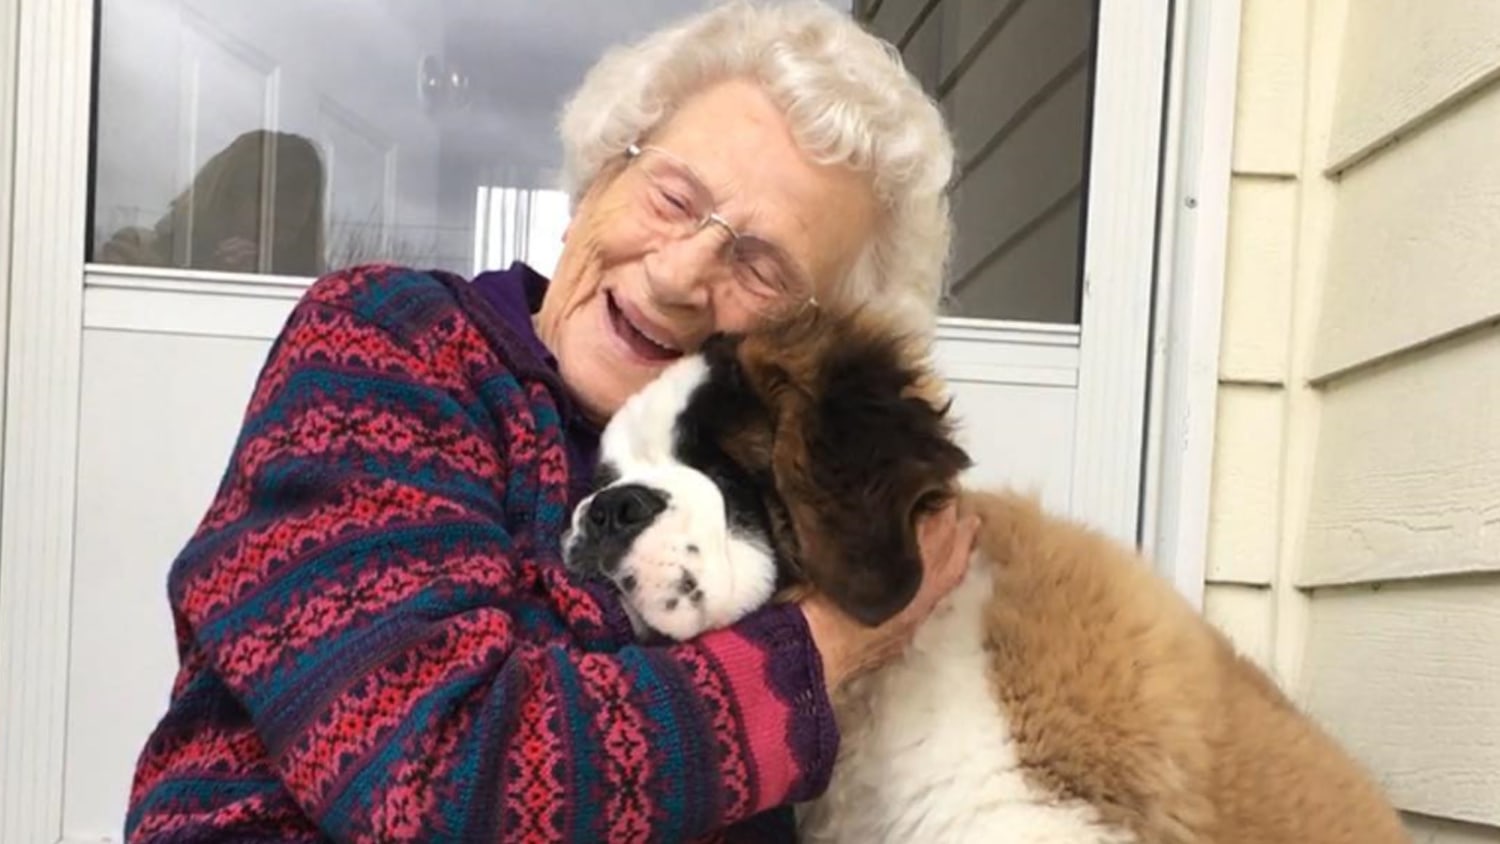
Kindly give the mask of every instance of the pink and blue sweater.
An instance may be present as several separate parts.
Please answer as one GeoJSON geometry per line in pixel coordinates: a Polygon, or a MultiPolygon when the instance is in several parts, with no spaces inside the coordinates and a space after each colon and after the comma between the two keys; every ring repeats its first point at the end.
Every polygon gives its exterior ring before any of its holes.
{"type": "Polygon", "coordinates": [[[125,831],[130,842],[667,841],[728,837],[761,840],[789,835],[787,803],[813,797],[825,788],[838,742],[817,656],[799,610],[772,606],[738,626],[682,645],[637,645],[613,592],[571,578],[560,563],[560,538],[571,508],[586,487],[595,431],[574,406],[530,326],[529,309],[545,282],[522,266],[475,280],[389,267],[363,267],[320,278],[299,304],[267,357],[217,496],[167,577],[181,660],[168,709],[139,756],[125,831]]]}

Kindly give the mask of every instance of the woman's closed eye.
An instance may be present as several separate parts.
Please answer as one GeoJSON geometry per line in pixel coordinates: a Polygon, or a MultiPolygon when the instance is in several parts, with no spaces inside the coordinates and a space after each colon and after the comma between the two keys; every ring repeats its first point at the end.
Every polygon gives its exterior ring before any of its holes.
{"type": "Polygon", "coordinates": [[[737,281],[749,292],[760,298],[773,299],[782,296],[785,292],[785,285],[781,280],[781,273],[775,262],[765,256],[743,255],[736,254],[733,264],[737,281]]]}
{"type": "Polygon", "coordinates": [[[658,197],[658,204],[672,216],[686,219],[694,216],[692,204],[686,196],[675,192],[665,187],[659,187],[657,191],[658,197]]]}

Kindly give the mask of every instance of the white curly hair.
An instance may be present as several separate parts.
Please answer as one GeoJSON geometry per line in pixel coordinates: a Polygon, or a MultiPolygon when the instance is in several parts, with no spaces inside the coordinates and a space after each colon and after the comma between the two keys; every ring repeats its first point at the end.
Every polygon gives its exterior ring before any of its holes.
{"type": "Polygon", "coordinates": [[[866,31],[847,15],[818,0],[730,1],[630,43],[610,49],[590,70],[561,113],[560,131],[564,152],[563,184],[575,207],[604,167],[671,114],[678,103],[709,85],[732,77],[758,82],[789,121],[794,139],[811,159],[868,173],[882,212],[876,235],[849,275],[822,299],[867,304],[914,321],[925,331],[934,325],[942,297],[952,236],[948,188],[954,166],[953,141],[939,109],[904,66],[895,48],[866,31]]]}

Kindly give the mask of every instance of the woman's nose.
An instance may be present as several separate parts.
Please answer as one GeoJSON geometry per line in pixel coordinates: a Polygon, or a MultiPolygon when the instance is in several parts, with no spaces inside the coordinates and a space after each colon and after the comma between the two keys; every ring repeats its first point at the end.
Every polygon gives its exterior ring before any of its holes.
{"type": "Polygon", "coordinates": [[[709,303],[714,276],[721,268],[725,234],[715,226],[708,226],[687,237],[666,242],[647,254],[645,259],[648,279],[653,293],[665,304],[684,306],[703,307],[709,303]]]}

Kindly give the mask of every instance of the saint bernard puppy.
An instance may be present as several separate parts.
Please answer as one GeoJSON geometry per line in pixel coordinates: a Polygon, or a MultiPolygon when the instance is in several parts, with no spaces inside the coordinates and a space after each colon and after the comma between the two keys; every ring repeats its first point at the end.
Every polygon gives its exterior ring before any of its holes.
{"type": "Polygon", "coordinates": [[[842,742],[830,788],[798,811],[803,840],[850,842],[1098,842],[1310,844],[1375,844],[1408,840],[1395,813],[1367,774],[1129,549],[1009,493],[960,491],[957,478],[970,461],[956,444],[920,344],[908,343],[868,316],[836,317],[813,311],[754,335],[715,338],[698,354],[681,360],[629,401],[605,429],[596,491],[578,506],[564,544],[569,567],[615,583],[641,636],[681,640],[730,623],[767,602],[816,589],[862,623],[876,625],[900,611],[916,592],[922,574],[914,522],[953,495],[983,519],[968,577],[926,622],[901,658],[857,680],[834,701],[842,742]]]}

